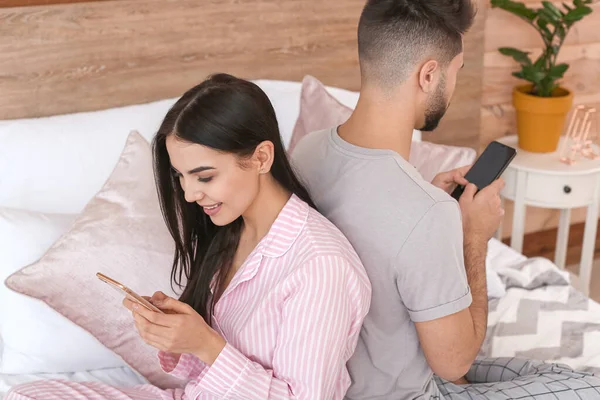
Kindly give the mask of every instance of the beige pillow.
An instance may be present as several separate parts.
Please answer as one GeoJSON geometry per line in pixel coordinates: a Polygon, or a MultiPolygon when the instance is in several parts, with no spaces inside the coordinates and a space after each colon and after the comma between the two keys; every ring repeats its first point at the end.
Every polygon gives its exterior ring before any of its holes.
{"type": "MultiPolygon", "coordinates": [[[[295,125],[288,152],[292,152],[295,145],[306,135],[311,132],[330,128],[341,125],[349,118],[353,110],[341,103],[329,93],[324,85],[317,79],[308,75],[303,78],[302,84],[299,116],[295,125]]],[[[426,181],[431,181],[437,173],[470,164],[474,161],[476,154],[475,150],[469,148],[436,144],[428,142],[421,142],[413,141],[409,161],[419,172],[426,181]]]]}
{"type": "Polygon", "coordinates": [[[95,277],[96,272],[100,272],[119,281],[141,295],[151,295],[154,291],[161,290],[170,295],[176,296],[171,289],[170,274],[174,250],[174,244],[161,215],[152,170],[152,156],[149,144],[138,132],[131,132],[116,167],[103,187],[89,203],[68,232],[64,235],[35,263],[22,269],[9,277],[6,282],[8,287],[18,292],[41,300],[90,333],[153,384],[163,388],[182,386],[181,382],[161,371],[157,358],[157,351],[143,342],[136,331],[131,315],[121,304],[122,295],[95,277]]]}

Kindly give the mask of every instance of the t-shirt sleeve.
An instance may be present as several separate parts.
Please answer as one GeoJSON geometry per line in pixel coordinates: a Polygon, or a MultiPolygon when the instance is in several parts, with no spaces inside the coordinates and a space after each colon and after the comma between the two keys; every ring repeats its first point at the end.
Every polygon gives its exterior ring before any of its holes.
{"type": "Polygon", "coordinates": [[[401,298],[409,312],[411,320],[415,322],[425,322],[441,318],[458,312],[470,306],[472,300],[464,265],[462,221],[458,204],[453,201],[443,201],[434,204],[416,225],[401,248],[395,261],[397,287],[401,298]]]}

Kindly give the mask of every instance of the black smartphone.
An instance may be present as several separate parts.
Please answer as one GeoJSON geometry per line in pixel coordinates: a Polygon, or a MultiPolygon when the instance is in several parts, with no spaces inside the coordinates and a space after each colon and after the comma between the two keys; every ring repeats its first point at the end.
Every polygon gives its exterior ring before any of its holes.
{"type": "MultiPolygon", "coordinates": [[[[476,185],[479,191],[498,179],[516,155],[516,149],[496,141],[492,141],[485,149],[465,176],[466,180],[476,185]]],[[[450,195],[458,201],[464,190],[464,186],[459,185],[450,195]]]]}

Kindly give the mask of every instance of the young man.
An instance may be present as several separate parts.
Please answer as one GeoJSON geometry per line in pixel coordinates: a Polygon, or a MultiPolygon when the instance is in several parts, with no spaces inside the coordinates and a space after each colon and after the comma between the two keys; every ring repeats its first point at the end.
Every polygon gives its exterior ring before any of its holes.
{"type": "Polygon", "coordinates": [[[362,84],[360,98],[351,118],[341,126],[310,134],[299,143],[292,154],[294,165],[305,182],[318,209],[342,230],[357,251],[367,269],[373,288],[371,309],[364,323],[356,352],[348,365],[353,383],[346,397],[353,400],[364,399],[501,398],[539,398],[558,388],[565,394],[573,387],[585,387],[600,399],[600,392],[590,387],[598,384],[598,378],[557,366],[512,359],[474,361],[486,334],[488,304],[485,271],[487,244],[503,217],[499,194],[504,182],[500,179],[480,192],[470,183],[458,203],[448,195],[457,183],[466,184],[464,176],[468,167],[438,175],[431,183],[425,181],[408,162],[413,128],[429,131],[435,129],[448,107],[463,60],[462,37],[472,23],[475,12],[470,0],[369,0],[363,10],[358,29],[358,43],[362,84]],[[483,386],[476,383],[484,381],[509,381],[483,386]],[[547,381],[569,378],[553,386],[547,381]]]}

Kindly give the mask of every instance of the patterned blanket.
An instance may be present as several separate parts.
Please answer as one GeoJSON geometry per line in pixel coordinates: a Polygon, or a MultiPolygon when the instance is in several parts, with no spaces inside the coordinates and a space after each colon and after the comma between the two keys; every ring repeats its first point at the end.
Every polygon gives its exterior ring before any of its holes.
{"type": "Polygon", "coordinates": [[[504,298],[491,300],[489,304],[488,333],[481,350],[481,355],[489,357],[518,357],[563,363],[577,369],[600,374],[600,304],[588,298],[570,285],[568,273],[560,270],[549,260],[542,258],[528,258],[519,263],[496,269],[508,289],[504,298]]]}

